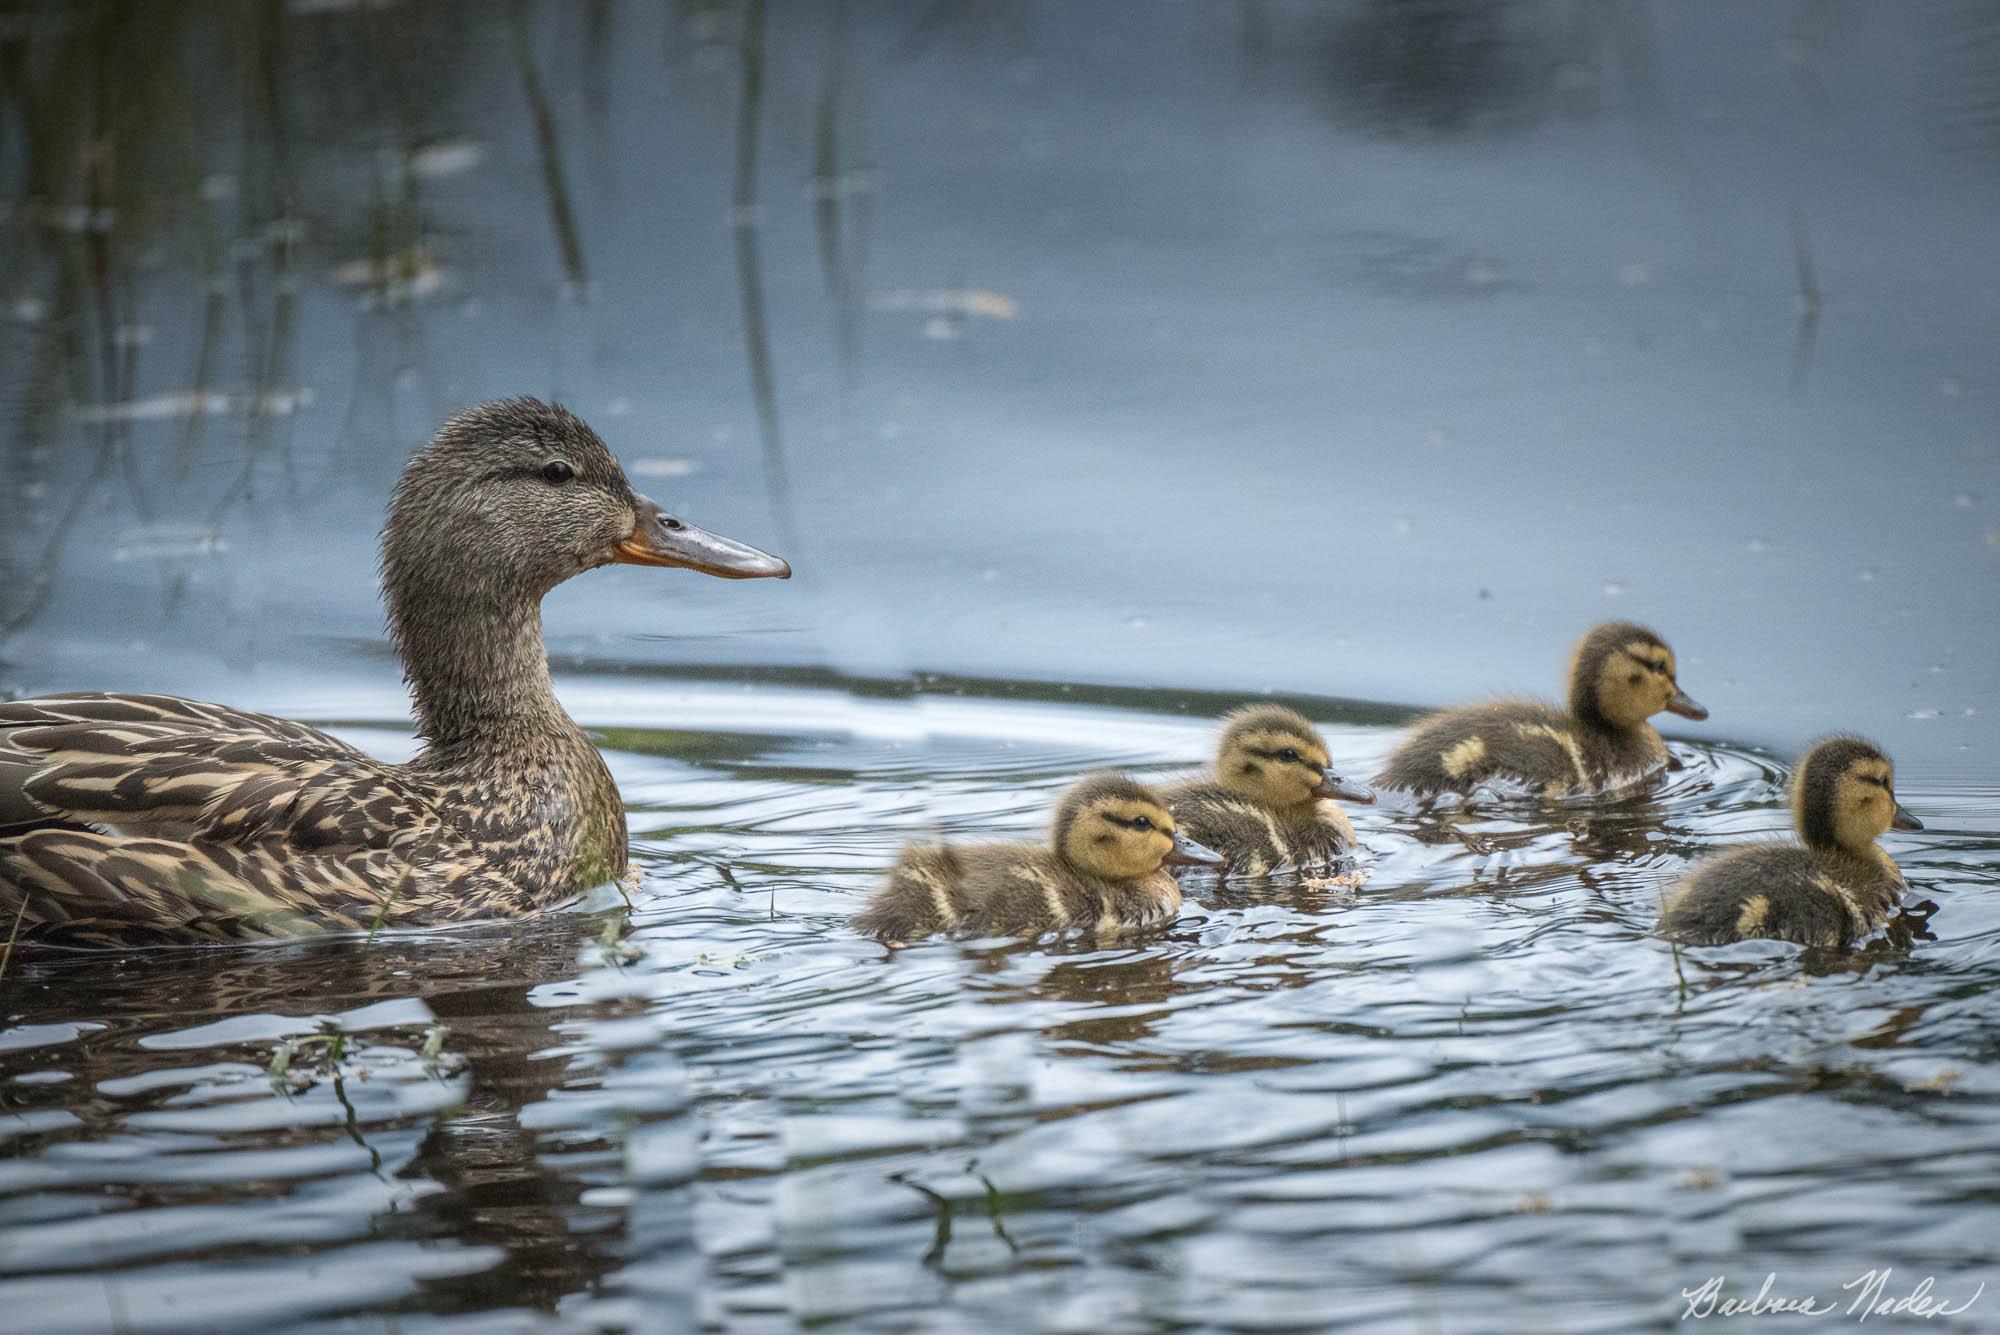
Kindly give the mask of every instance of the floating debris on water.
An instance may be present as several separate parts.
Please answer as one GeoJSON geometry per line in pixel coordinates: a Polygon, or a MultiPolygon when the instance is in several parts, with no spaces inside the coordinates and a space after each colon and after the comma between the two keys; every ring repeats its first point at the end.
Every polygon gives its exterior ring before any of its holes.
{"type": "Polygon", "coordinates": [[[69,413],[74,420],[87,423],[131,422],[252,412],[272,416],[289,416],[313,404],[312,388],[302,386],[295,390],[270,392],[261,396],[235,395],[213,391],[189,390],[163,393],[120,402],[70,406],[69,413]]]}
{"type": "Polygon", "coordinates": [[[627,469],[630,476],[654,478],[681,478],[689,476],[700,470],[696,460],[684,458],[659,457],[634,460],[627,469]]]}
{"type": "Polygon", "coordinates": [[[112,560],[119,561],[181,557],[213,556],[228,551],[228,541],[216,530],[206,525],[155,523],[134,528],[111,549],[112,560]]]}
{"type": "Polygon", "coordinates": [[[412,172],[419,177],[433,179],[459,174],[476,168],[485,158],[485,146],[478,141],[469,139],[440,140],[420,147],[409,153],[409,165],[412,172]]]}
{"type": "Polygon", "coordinates": [[[877,293],[869,300],[871,309],[885,313],[912,313],[1008,320],[1017,318],[1019,307],[1013,298],[989,290],[969,289],[920,290],[900,289],[877,293]]]}

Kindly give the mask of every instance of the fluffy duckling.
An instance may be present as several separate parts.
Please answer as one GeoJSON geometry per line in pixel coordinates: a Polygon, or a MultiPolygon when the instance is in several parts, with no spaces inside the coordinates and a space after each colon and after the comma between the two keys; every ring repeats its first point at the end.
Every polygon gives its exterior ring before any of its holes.
{"type": "Polygon", "coordinates": [[[1537,701],[1502,700],[1433,714],[1417,722],[1374,782],[1379,786],[1410,790],[1424,797],[1444,792],[1466,793],[1489,779],[1522,781],[1549,797],[1600,791],[1643,777],[1667,763],[1668,751],[1648,719],[1663,710],[1700,721],[1709,713],[1678,687],[1674,653],[1655,631],[1629,622],[1611,622],[1594,627],[1577,645],[1570,660],[1568,709],[1537,701]]]}
{"type": "Polygon", "coordinates": [[[1179,912],[1181,893],[1167,865],[1221,863],[1221,857],[1179,833],[1166,802],[1154,791],[1121,775],[1100,775],[1076,784],[1060,800],[1048,848],[1025,843],[907,847],[882,888],[854,921],[859,932],[894,945],[946,930],[1030,936],[1073,928],[1104,935],[1173,918],[1179,912]]]}
{"type": "Polygon", "coordinates": [[[1682,883],[1665,908],[1658,930],[1686,944],[1718,944],[1751,938],[1773,938],[1808,945],[1845,946],[1867,935],[1884,922],[1903,894],[1905,883],[1898,866],[1874,841],[1889,829],[1922,830],[1921,822],[1901,807],[1893,794],[1893,763],[1876,745],[1856,737],[1835,737],[1819,742],[1807,752],[1794,778],[1791,797],[1794,821],[1804,846],[1784,844],[1739,847],[1702,862],[1682,883]]]}
{"type": "Polygon", "coordinates": [[[1324,738],[1308,719],[1291,709],[1273,705],[1251,705],[1226,715],[1213,777],[1177,784],[1163,791],[1182,832],[1219,852],[1227,861],[1225,872],[1258,876],[1281,866],[1320,866],[1336,861],[1353,847],[1356,837],[1348,818],[1332,798],[1372,804],[1374,793],[1335,774],[1324,738]]]}

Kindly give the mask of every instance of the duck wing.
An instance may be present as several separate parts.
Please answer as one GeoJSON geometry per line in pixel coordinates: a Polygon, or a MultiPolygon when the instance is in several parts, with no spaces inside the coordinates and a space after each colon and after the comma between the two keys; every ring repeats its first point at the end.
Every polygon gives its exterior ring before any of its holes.
{"type": "Polygon", "coordinates": [[[88,695],[0,704],[0,915],[21,918],[23,931],[112,944],[141,939],[224,939],[370,927],[377,921],[412,922],[441,894],[475,899],[487,880],[471,847],[425,790],[396,769],[314,729],[286,720],[170,697],[88,695]]]}

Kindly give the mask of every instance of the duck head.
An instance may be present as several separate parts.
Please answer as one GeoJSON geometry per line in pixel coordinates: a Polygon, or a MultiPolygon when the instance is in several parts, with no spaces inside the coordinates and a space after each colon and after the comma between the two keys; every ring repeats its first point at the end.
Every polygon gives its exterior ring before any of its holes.
{"type": "Polygon", "coordinates": [[[1573,653],[1569,681],[1570,710],[1582,721],[1620,729],[1634,728],[1662,710],[1695,720],[1707,719],[1709,712],[1678,687],[1674,653],[1660,636],[1648,628],[1629,622],[1612,622],[1597,626],[1580,641],[1573,653]]]}
{"type": "Polygon", "coordinates": [[[1133,880],[1153,875],[1164,865],[1221,865],[1222,857],[1179,832],[1165,802],[1149,788],[1120,775],[1100,775],[1085,780],[1067,791],[1058,806],[1053,836],[1057,856],[1084,873],[1108,880],[1133,880]]]}
{"type": "Polygon", "coordinates": [[[451,417],[406,466],[394,494],[382,540],[383,577],[393,600],[399,589],[429,581],[536,598],[583,571],[614,562],[687,568],[725,578],[789,578],[789,564],[775,556],[688,524],[633,489],[616,457],[588,425],[562,407],[518,397],[487,404],[451,417]]]}
{"type": "Polygon", "coordinates": [[[1330,765],[1330,754],[1322,735],[1302,714],[1276,705],[1251,705],[1226,715],[1216,763],[1218,783],[1252,801],[1270,807],[1287,808],[1333,797],[1366,804],[1376,801],[1372,790],[1341,777],[1330,765]]]}
{"type": "Polygon", "coordinates": [[[1815,743],[1802,759],[1794,779],[1791,797],[1795,823],[1804,842],[1810,847],[1841,850],[1867,855],[1875,840],[1890,829],[1922,830],[1922,823],[1900,806],[1895,797],[1893,764],[1877,745],[1859,737],[1837,736],[1815,743]]]}

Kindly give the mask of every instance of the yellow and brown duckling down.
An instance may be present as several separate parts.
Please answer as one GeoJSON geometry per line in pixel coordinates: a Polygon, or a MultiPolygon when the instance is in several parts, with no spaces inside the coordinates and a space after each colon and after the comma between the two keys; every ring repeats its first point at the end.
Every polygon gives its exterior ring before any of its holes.
{"type": "Polygon", "coordinates": [[[1121,775],[1099,775],[1078,782],[1058,803],[1050,844],[1008,843],[962,846],[912,846],[906,849],[884,884],[853,923],[859,932],[894,945],[942,932],[1029,936],[1071,931],[1101,936],[1164,922],[1177,916],[1182,898],[1169,866],[1219,864],[1221,857],[1181,834],[1163,797],[1152,789],[1121,775]]]}
{"type": "Polygon", "coordinates": [[[223,940],[412,925],[533,911],[625,875],[628,855],[623,805],[601,756],[555,698],[542,639],[540,600],[562,581],[609,562],[684,567],[727,578],[788,577],[785,561],[682,522],[633,490],[616,458],[589,426],[559,407],[513,398],[452,417],[403,469],[380,541],[383,593],[426,747],[406,765],[384,764],[315,728],[219,705],[160,696],[86,693],[0,703],[0,921],[19,922],[21,934],[95,945],[223,940]]]}
{"type": "Polygon", "coordinates": [[[1901,899],[1906,885],[1899,867],[1874,841],[1889,830],[1924,828],[1895,799],[1892,761],[1874,744],[1856,737],[1834,737],[1813,745],[1799,765],[1791,795],[1794,822],[1802,843],[1738,847],[1701,862],[1671,896],[1660,921],[1660,932],[1687,944],[1718,944],[1752,938],[1771,938],[1818,946],[1847,946],[1881,926],[1901,899]]]}
{"type": "Polygon", "coordinates": [[[1466,793],[1488,780],[1512,780],[1551,797],[1601,791],[1643,778],[1668,762],[1665,743],[1647,720],[1664,710],[1699,721],[1709,713],[1679,688],[1673,651],[1655,631],[1627,621],[1598,625],[1578,643],[1571,660],[1567,709],[1539,701],[1503,700],[1440,712],[1417,721],[1374,782],[1377,786],[1407,790],[1426,796],[1447,792],[1466,793]]]}
{"type": "Polygon", "coordinates": [[[1332,767],[1329,750],[1319,730],[1304,716],[1280,705],[1252,705],[1226,715],[1213,775],[1169,787],[1163,791],[1181,831],[1226,858],[1226,873],[1261,875],[1280,868],[1309,869],[1333,863],[1353,849],[1356,834],[1335,799],[1372,804],[1374,793],[1339,776],[1332,767]]]}

